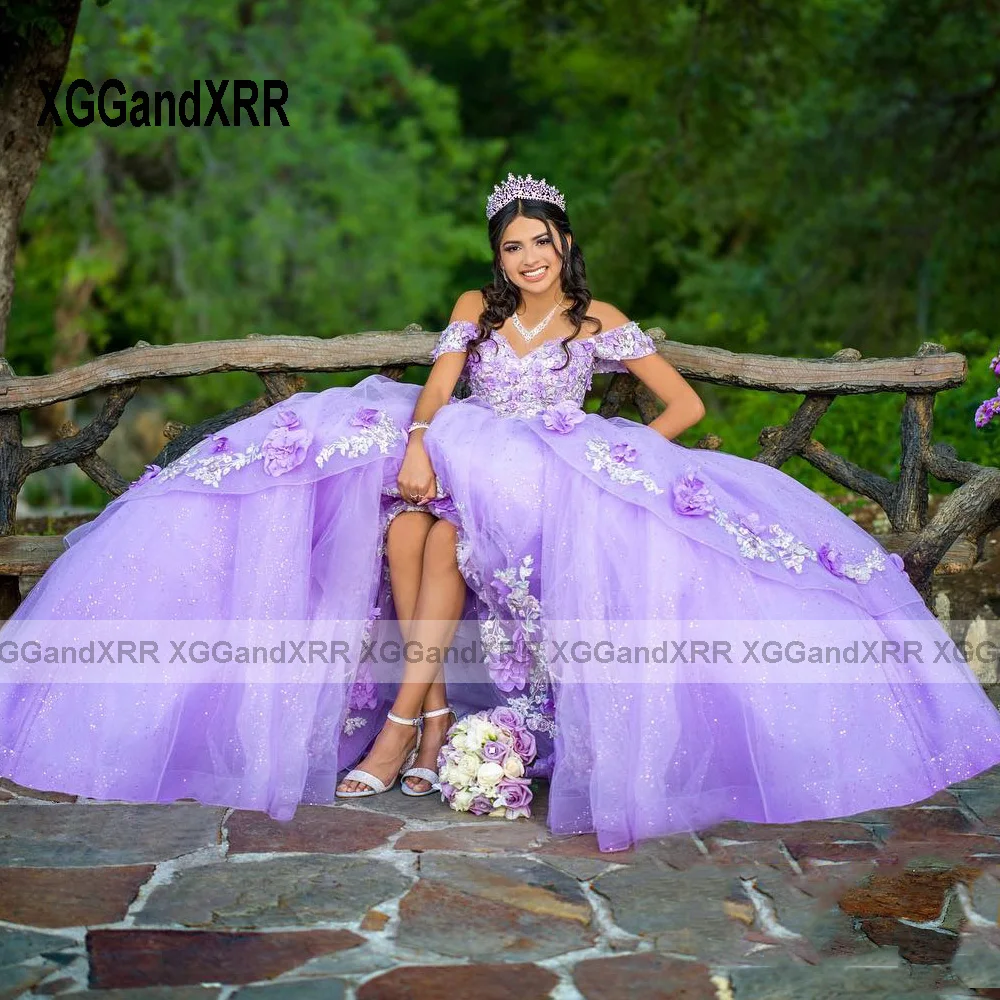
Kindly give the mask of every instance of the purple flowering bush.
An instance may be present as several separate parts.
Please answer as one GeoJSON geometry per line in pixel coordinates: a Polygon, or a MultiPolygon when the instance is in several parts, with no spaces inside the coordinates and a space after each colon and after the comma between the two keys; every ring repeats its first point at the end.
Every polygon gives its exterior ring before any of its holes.
{"type": "MultiPolygon", "coordinates": [[[[1000,411],[1000,388],[998,388],[997,393],[980,404],[975,413],[975,425],[979,428],[986,426],[1000,411]]],[[[1000,377],[1000,354],[992,358],[990,362],[990,369],[993,374],[1000,377]]]]}
{"type": "Polygon", "coordinates": [[[453,810],[510,819],[530,816],[532,799],[531,782],[524,774],[537,755],[536,741],[520,713],[506,706],[465,716],[449,729],[448,740],[441,750],[438,759],[442,798],[453,810]]]}

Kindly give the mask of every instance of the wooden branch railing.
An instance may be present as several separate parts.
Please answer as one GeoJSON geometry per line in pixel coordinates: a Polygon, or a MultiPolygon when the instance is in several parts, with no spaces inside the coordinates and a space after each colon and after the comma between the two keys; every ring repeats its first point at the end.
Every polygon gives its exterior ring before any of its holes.
{"type": "MultiPolygon", "coordinates": [[[[671,342],[656,328],[650,330],[661,354],[688,379],[764,391],[804,394],[804,401],[786,425],[763,428],[755,460],[777,468],[797,454],[839,484],[875,501],[884,509],[896,534],[908,540],[902,555],[914,584],[927,598],[931,575],[947,549],[960,537],[981,545],[982,537],[1000,523],[1000,469],[959,460],[951,447],[931,444],[934,394],[963,384],[968,370],[965,357],[928,342],[909,357],[864,359],[855,349],[840,350],[830,358],[800,359],[746,354],[671,342]],[[900,474],[895,483],[833,453],[812,437],[817,425],[837,396],[900,391],[905,397],[900,433],[900,474]],[[934,518],[928,522],[928,476],[961,485],[940,506],[934,518]]],[[[163,467],[204,437],[298,392],[305,386],[299,372],[331,372],[373,369],[398,381],[410,365],[428,365],[439,335],[411,325],[402,331],[361,333],[330,338],[250,335],[243,340],[154,346],[142,343],[51,375],[20,377],[0,358],[0,611],[17,599],[12,557],[3,550],[4,535],[13,534],[17,494],[28,474],[47,467],[74,463],[113,497],[127,489],[126,480],[95,452],[114,428],[142,381],[238,370],[258,373],[265,391],[255,399],[192,426],[172,422],[164,429],[169,442],[153,460],[163,467]],[[107,393],[99,412],[85,428],[64,424],[56,441],[32,448],[22,445],[19,413],[100,390],[107,393]]],[[[633,404],[646,423],[659,413],[660,402],[629,373],[612,376],[597,411],[608,417],[633,404]]],[[[708,434],[695,447],[718,448],[722,441],[708,434]]]]}

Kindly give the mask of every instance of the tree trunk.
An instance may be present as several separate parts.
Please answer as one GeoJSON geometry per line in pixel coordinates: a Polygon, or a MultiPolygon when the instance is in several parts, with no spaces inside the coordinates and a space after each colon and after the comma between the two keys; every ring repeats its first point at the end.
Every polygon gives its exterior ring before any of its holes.
{"type": "Polygon", "coordinates": [[[0,173],[0,356],[6,351],[7,330],[14,289],[14,265],[21,217],[47,149],[54,125],[50,117],[44,126],[38,126],[45,104],[45,98],[39,82],[43,81],[50,87],[62,84],[82,0],[49,0],[46,13],[58,22],[62,30],[62,38],[55,42],[43,31],[31,26],[25,39],[12,33],[9,24],[0,25],[0,173]]]}

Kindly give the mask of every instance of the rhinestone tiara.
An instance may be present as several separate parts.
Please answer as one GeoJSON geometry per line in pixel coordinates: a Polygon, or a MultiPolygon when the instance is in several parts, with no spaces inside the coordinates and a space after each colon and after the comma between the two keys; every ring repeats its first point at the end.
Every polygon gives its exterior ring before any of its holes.
{"type": "Polygon", "coordinates": [[[545,201],[556,205],[565,211],[565,198],[558,189],[546,183],[545,179],[535,180],[530,173],[523,177],[508,173],[506,181],[495,186],[492,194],[488,197],[486,207],[486,218],[490,219],[505,206],[515,199],[528,199],[545,201]]]}

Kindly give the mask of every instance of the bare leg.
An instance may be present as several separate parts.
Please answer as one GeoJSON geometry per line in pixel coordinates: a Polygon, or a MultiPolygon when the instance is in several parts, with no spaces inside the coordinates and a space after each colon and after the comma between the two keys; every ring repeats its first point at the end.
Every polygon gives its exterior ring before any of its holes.
{"type": "MultiPolygon", "coordinates": [[[[425,544],[435,519],[428,513],[408,511],[397,516],[390,525],[386,548],[394,604],[403,642],[410,641],[412,624],[422,577],[425,544]]],[[[443,715],[424,721],[424,738],[413,766],[437,770],[436,758],[451,722],[451,716],[443,715]]],[[[447,697],[442,666],[431,683],[423,702],[422,711],[426,712],[447,707],[447,697]]],[[[419,777],[412,776],[404,780],[415,791],[429,791],[430,783],[419,777]]]]}
{"type": "MultiPolygon", "coordinates": [[[[404,514],[400,514],[390,526],[387,549],[400,550],[401,567],[406,564],[406,550],[415,548],[417,538],[425,530],[418,591],[404,636],[419,652],[415,658],[408,660],[397,696],[392,708],[394,713],[407,718],[419,715],[433,683],[439,678],[440,664],[430,653],[447,648],[453,638],[464,603],[465,582],[458,569],[455,550],[456,530],[448,521],[435,520],[421,512],[406,512],[415,515],[403,523],[404,514]],[[430,525],[414,526],[424,519],[433,521],[430,525]]],[[[389,783],[402,765],[414,742],[415,734],[411,728],[387,721],[360,767],[389,783]]],[[[428,749],[436,759],[437,749],[443,741],[435,731],[440,725],[440,720],[428,720],[439,725],[430,727],[424,736],[433,744],[428,749]]],[[[407,609],[407,574],[403,572],[401,581],[404,608],[396,607],[402,622],[407,609]]],[[[362,781],[342,781],[338,787],[340,791],[362,790],[366,787],[362,781]]],[[[438,697],[444,706],[443,683],[439,683],[438,697]]],[[[390,558],[390,575],[394,569],[390,558]]]]}

